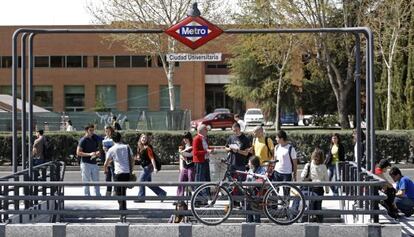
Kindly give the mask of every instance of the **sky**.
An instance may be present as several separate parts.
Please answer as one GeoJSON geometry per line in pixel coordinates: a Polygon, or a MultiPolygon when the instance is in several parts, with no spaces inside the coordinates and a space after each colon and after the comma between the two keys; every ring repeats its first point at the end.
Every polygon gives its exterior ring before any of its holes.
{"type": "Polygon", "coordinates": [[[87,2],[92,0],[2,0],[0,7],[0,25],[83,25],[92,23],[92,16],[88,13],[86,8],[87,2]]]}

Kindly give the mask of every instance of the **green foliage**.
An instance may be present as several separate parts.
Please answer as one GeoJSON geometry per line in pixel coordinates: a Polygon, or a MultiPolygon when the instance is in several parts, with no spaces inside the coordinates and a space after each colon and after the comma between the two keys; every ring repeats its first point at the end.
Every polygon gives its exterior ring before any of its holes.
{"type": "MultiPolygon", "coordinates": [[[[352,131],[348,130],[343,131],[333,130],[311,130],[305,131],[293,130],[288,132],[288,138],[294,145],[297,150],[309,158],[313,150],[316,146],[320,146],[325,152],[329,150],[330,139],[333,132],[340,134],[342,142],[344,145],[348,159],[353,160],[353,152],[352,131]]],[[[377,153],[376,160],[383,158],[389,158],[398,162],[409,158],[409,150],[410,142],[414,145],[414,130],[408,131],[394,131],[390,132],[380,131],[376,132],[376,143],[377,153]]],[[[160,158],[163,164],[171,164],[178,161],[178,147],[182,141],[182,132],[154,132],[152,138],[152,143],[154,150],[160,158]]],[[[54,160],[61,160],[68,161],[70,155],[75,155],[79,139],[84,135],[80,132],[66,132],[62,133],[45,134],[52,147],[54,160]]],[[[12,140],[10,134],[1,134],[0,139],[0,161],[10,161],[11,155],[12,140]]],[[[223,146],[231,132],[209,132],[208,137],[209,145],[214,146],[223,146]]],[[[137,143],[140,133],[122,133],[123,141],[131,146],[132,150],[136,152],[137,143]]],[[[266,133],[275,141],[275,132],[266,133]]]]}

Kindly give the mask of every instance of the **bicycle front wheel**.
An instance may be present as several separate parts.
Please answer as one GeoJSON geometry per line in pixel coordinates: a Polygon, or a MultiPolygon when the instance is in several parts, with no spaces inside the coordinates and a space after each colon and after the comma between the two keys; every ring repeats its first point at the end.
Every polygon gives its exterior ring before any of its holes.
{"type": "Polygon", "coordinates": [[[285,183],[283,184],[279,184],[275,186],[275,189],[269,189],[264,197],[264,210],[267,217],[273,222],[282,225],[289,225],[297,221],[304,213],[305,205],[304,197],[302,193],[299,188],[290,184],[285,183]]]}
{"type": "Polygon", "coordinates": [[[232,210],[232,199],[230,194],[224,187],[220,186],[216,183],[208,183],[202,185],[196,189],[192,196],[191,201],[191,210],[194,216],[199,221],[204,224],[209,225],[217,225],[225,221],[229,217],[232,210]]]}

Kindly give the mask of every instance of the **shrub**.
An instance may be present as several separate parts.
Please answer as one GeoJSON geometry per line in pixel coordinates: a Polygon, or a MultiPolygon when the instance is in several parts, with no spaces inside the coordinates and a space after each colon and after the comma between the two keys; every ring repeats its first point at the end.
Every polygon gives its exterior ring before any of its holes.
{"type": "MultiPolygon", "coordinates": [[[[353,156],[354,146],[352,140],[352,131],[333,130],[287,130],[288,138],[294,145],[296,150],[304,155],[308,159],[315,146],[320,146],[326,153],[328,150],[332,133],[336,132],[340,134],[346,153],[348,160],[353,160],[353,156]]],[[[376,131],[376,161],[384,158],[388,158],[397,162],[409,159],[410,155],[410,142],[413,143],[414,139],[414,131],[376,131]]],[[[153,132],[152,145],[164,164],[169,164],[178,161],[178,147],[182,139],[182,132],[172,131],[158,132],[153,132]]],[[[65,160],[76,153],[76,149],[79,139],[83,136],[83,132],[64,132],[60,133],[46,133],[47,138],[53,149],[53,155],[56,160],[65,160]]],[[[0,134],[0,160],[9,162],[12,154],[12,140],[10,134],[0,134]]],[[[231,132],[223,132],[209,132],[208,139],[210,145],[223,146],[231,132]]],[[[123,132],[123,141],[131,146],[135,154],[138,138],[141,133],[128,132],[123,132]]],[[[275,132],[268,132],[268,135],[275,141],[275,132]]],[[[21,147],[19,144],[18,149],[18,154],[21,154],[21,147]]],[[[19,143],[21,141],[19,136],[19,143]]]]}

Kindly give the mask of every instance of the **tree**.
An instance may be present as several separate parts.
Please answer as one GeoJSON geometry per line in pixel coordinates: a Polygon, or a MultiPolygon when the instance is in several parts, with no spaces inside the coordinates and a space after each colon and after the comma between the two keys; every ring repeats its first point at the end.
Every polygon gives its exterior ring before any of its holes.
{"type": "MultiPolygon", "coordinates": [[[[313,36],[316,53],[315,57],[321,68],[323,68],[330,83],[335,96],[340,122],[342,128],[349,128],[349,101],[354,83],[353,77],[354,71],[354,63],[355,48],[353,38],[342,34],[341,35],[320,33],[313,36]]],[[[366,10],[366,6],[357,1],[346,0],[339,3],[333,0],[280,0],[282,9],[287,17],[297,24],[303,26],[315,28],[332,27],[352,27],[360,25],[362,13],[366,10]]]]}
{"type": "Polygon", "coordinates": [[[375,17],[371,17],[369,22],[377,36],[378,40],[377,39],[380,54],[385,66],[387,78],[387,87],[386,120],[386,130],[390,130],[391,125],[392,95],[394,67],[395,63],[394,62],[399,50],[400,51],[404,49],[400,46],[401,42],[400,38],[404,36],[404,32],[410,25],[411,12],[414,5],[412,1],[402,0],[393,0],[389,1],[380,1],[374,4],[372,13],[373,11],[375,17]]]}
{"type": "MultiPolygon", "coordinates": [[[[183,20],[192,3],[192,0],[104,0],[101,4],[91,3],[88,7],[89,11],[97,22],[103,24],[108,25],[108,27],[123,28],[150,28],[169,27],[183,20]]],[[[175,100],[173,79],[174,77],[175,64],[166,62],[166,54],[177,52],[179,48],[176,41],[170,37],[166,38],[160,35],[150,34],[130,35],[132,34],[122,35],[110,35],[109,40],[114,41],[122,42],[128,50],[141,53],[146,53],[151,55],[155,54],[159,56],[167,79],[169,91],[170,103],[170,110],[175,110],[175,100]]],[[[204,17],[210,17],[220,23],[225,21],[226,14],[221,14],[228,10],[229,5],[223,4],[217,0],[201,0],[200,3],[200,9],[204,17]]]]}
{"type": "MultiPolygon", "coordinates": [[[[231,72],[234,76],[230,83],[226,88],[229,95],[235,98],[252,101],[260,105],[267,113],[269,118],[275,118],[275,125],[279,124],[280,101],[282,89],[288,85],[285,78],[292,51],[292,45],[294,41],[294,36],[267,34],[256,35],[241,37],[239,42],[232,50],[234,58],[230,61],[231,72]]],[[[252,25],[258,28],[273,28],[277,22],[281,22],[275,14],[277,14],[277,6],[270,1],[260,0],[258,1],[241,1],[242,13],[236,16],[236,22],[243,25],[252,25]]],[[[275,126],[277,130],[279,126],[275,126]]]]}

